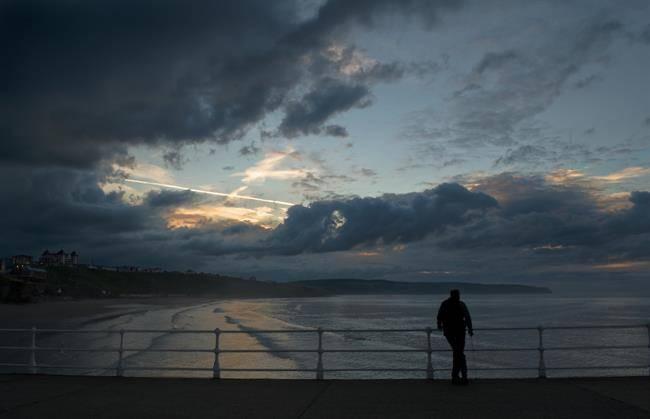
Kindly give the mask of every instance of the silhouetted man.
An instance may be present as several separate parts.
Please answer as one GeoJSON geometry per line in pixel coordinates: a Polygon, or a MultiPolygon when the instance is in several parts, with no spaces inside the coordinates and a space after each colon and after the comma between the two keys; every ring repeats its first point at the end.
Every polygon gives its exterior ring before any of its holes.
{"type": "Polygon", "coordinates": [[[437,317],[437,326],[439,330],[442,330],[452,349],[453,353],[452,384],[468,384],[466,359],[464,353],[466,328],[469,335],[473,337],[473,331],[471,318],[468,310],[466,306],[460,299],[460,292],[456,289],[450,290],[450,297],[441,303],[437,317]],[[459,378],[459,372],[462,376],[462,379],[459,378]]]}

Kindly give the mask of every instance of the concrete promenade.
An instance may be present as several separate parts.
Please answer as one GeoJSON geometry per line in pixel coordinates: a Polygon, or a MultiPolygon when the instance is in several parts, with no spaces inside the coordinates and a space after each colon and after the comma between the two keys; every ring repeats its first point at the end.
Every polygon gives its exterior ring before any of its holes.
{"type": "Polygon", "coordinates": [[[466,387],[452,386],[448,381],[402,380],[309,381],[305,380],[229,380],[95,377],[0,375],[0,418],[202,418],[378,418],[382,417],[413,418],[451,417],[456,418],[650,418],[650,378],[616,378],[521,380],[479,380],[466,387]]]}

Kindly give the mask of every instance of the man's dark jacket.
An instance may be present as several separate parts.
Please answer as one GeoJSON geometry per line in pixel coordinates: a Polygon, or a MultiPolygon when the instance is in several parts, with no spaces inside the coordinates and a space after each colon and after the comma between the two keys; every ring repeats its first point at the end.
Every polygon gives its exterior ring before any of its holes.
{"type": "Polygon", "coordinates": [[[466,305],[461,301],[453,298],[449,298],[441,303],[437,317],[438,328],[442,327],[444,334],[464,334],[466,329],[472,332],[472,320],[466,305]]]}

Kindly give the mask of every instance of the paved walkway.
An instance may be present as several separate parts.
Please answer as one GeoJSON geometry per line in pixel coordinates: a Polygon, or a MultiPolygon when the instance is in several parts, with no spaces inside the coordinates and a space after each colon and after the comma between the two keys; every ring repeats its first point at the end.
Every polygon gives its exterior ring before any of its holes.
{"type": "Polygon", "coordinates": [[[650,418],[650,378],[511,380],[479,380],[466,387],[451,386],[447,381],[401,380],[381,381],[231,380],[47,376],[0,375],[0,418],[121,418],[252,418],[265,417],[288,418],[372,418],[383,417],[416,418],[446,417],[461,418],[605,418],[650,418]]]}

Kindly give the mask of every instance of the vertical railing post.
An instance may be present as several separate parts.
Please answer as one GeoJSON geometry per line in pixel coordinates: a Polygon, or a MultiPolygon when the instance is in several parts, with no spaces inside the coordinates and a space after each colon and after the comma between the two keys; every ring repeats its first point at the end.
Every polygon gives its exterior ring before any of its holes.
{"type": "Polygon", "coordinates": [[[29,364],[30,368],[29,370],[31,374],[35,374],[39,371],[37,370],[36,351],[36,338],[37,330],[34,325],[31,330],[31,336],[30,355],[29,364]]]}
{"type": "Polygon", "coordinates": [[[434,379],[434,371],[432,363],[432,350],[431,337],[432,329],[431,327],[427,327],[426,331],[427,339],[427,365],[426,369],[427,379],[432,380],[434,379]]]}
{"type": "Polygon", "coordinates": [[[214,353],[213,375],[213,379],[221,379],[220,358],[220,336],[221,332],[219,328],[214,329],[215,340],[214,353]]]}
{"type": "Polygon", "coordinates": [[[541,325],[536,329],[538,330],[539,346],[538,344],[539,357],[538,374],[538,378],[546,378],[546,368],[544,356],[543,333],[544,329],[541,325]]]}
{"type": "Polygon", "coordinates": [[[650,377],[650,323],[645,327],[647,327],[648,341],[648,374],[650,377]]]}
{"type": "Polygon", "coordinates": [[[119,347],[118,352],[118,360],[116,372],[116,376],[121,377],[122,377],[124,372],[123,367],[124,344],[124,337],[125,333],[124,329],[121,329],[119,333],[120,337],[119,347]]]}
{"type": "Polygon", "coordinates": [[[318,347],[317,351],[318,357],[316,371],[316,379],[321,381],[324,377],[323,364],[323,330],[319,327],[317,331],[318,335],[318,347]]]}

